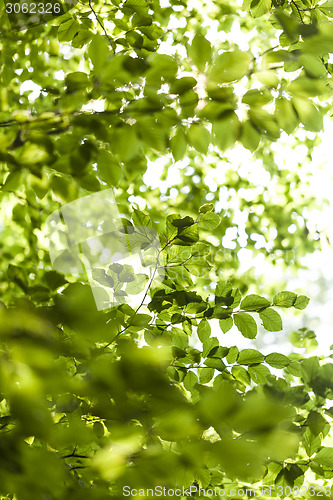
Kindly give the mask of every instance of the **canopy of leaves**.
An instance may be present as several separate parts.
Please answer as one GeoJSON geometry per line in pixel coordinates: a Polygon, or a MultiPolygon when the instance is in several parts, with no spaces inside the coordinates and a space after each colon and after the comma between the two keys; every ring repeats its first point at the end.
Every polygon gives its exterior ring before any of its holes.
{"type": "MultiPolygon", "coordinates": [[[[261,487],[272,485],[279,497],[287,496],[287,485],[298,498],[302,486],[319,495],[329,487],[333,472],[333,456],[329,441],[333,369],[329,358],[299,354],[263,353],[253,348],[241,349],[240,338],[255,339],[259,328],[280,336],[285,309],[303,310],[309,302],[308,296],[275,288],[273,283],[255,281],[253,270],[242,276],[237,255],[241,248],[262,254],[273,264],[298,269],[301,256],[320,247],[316,228],[310,232],[306,213],[317,205],[300,165],[280,167],[272,148],[288,138],[291,148],[304,144],[310,159],[332,99],[332,3],[303,0],[245,0],[241,8],[236,1],[131,0],[91,1],[71,5],[65,2],[59,15],[31,22],[25,31],[5,3],[1,3],[0,98],[1,299],[0,315],[0,496],[20,500],[96,500],[123,496],[124,486],[138,490],[158,486],[220,488],[228,495],[232,489],[251,484],[260,495],[261,487]],[[45,221],[64,204],[107,188],[114,190],[125,236],[134,235],[144,251],[153,227],[161,245],[154,259],[145,262],[154,275],[136,274],[132,266],[108,263],[108,269],[94,269],[92,280],[129,298],[114,308],[105,294],[105,310],[98,312],[86,273],[60,273],[51,266],[45,221]],[[222,336],[234,327],[235,345],[226,347],[222,336]],[[163,268],[164,278],[153,288],[151,279],[163,268]],[[151,180],[152,173],[162,168],[157,188],[151,180]],[[146,290],[133,308],[128,299],[146,290]],[[241,151],[242,165],[233,162],[235,150],[241,151]]],[[[313,347],[314,332],[304,328],[290,335],[295,348],[313,347]]]]}

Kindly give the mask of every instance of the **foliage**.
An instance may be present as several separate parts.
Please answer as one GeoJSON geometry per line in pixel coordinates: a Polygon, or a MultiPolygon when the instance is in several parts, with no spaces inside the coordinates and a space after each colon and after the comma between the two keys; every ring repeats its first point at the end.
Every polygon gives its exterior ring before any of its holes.
{"type": "MultiPolygon", "coordinates": [[[[273,485],[282,498],[287,488],[311,487],[309,496],[329,486],[333,473],[333,453],[329,441],[333,369],[329,358],[307,354],[315,347],[315,333],[305,328],[290,334],[291,343],[304,351],[287,355],[275,352],[266,355],[253,348],[240,349],[240,338],[255,339],[259,328],[271,332],[281,332],[284,309],[303,310],[310,300],[303,294],[274,289],[276,284],[254,280],[254,270],[244,275],[239,272],[238,253],[243,248],[262,254],[274,265],[299,269],[301,256],[320,247],[319,234],[308,229],[306,211],[317,206],[301,165],[280,165],[272,147],[289,139],[291,149],[304,144],[310,159],[332,99],[332,3],[306,0],[245,0],[242,8],[234,1],[185,2],[181,0],[113,0],[77,4],[64,14],[25,31],[16,31],[1,6],[0,171],[2,213],[1,244],[1,310],[0,495],[20,500],[99,499],[122,496],[124,486],[137,489],[157,486],[219,488],[226,491],[251,485],[260,497],[261,487],[273,485]],[[112,187],[128,233],[143,227],[156,227],[162,245],[154,266],[164,265],[166,278],[133,309],[128,303],[98,312],[85,275],[62,274],[51,268],[44,222],[55,209],[79,197],[112,187]],[[162,164],[163,168],[158,188],[151,185],[149,175],[162,164]],[[235,345],[224,347],[223,335],[234,327],[235,345]],[[241,165],[236,164],[234,154],[241,149],[241,165]]],[[[128,293],[135,293],[133,268],[120,273],[128,293]]],[[[109,286],[113,277],[97,270],[93,277],[109,286]]]]}

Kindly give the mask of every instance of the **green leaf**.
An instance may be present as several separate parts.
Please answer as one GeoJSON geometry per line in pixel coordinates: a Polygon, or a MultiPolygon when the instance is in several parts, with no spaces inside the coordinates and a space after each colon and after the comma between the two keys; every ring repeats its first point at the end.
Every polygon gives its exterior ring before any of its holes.
{"type": "Polygon", "coordinates": [[[50,156],[48,152],[40,145],[26,142],[24,145],[19,158],[20,163],[24,165],[35,165],[39,163],[43,163],[45,164],[49,163],[50,156]]]}
{"type": "MultiPolygon", "coordinates": [[[[191,225],[188,224],[189,219],[193,219],[189,217],[186,217],[184,221],[187,225],[180,229],[178,229],[177,235],[177,239],[175,239],[174,244],[177,245],[187,246],[191,246],[197,242],[198,242],[199,238],[198,230],[197,225],[191,223],[191,225]]],[[[181,220],[183,219],[178,219],[181,220]]]]}
{"type": "Polygon", "coordinates": [[[187,47],[187,53],[194,63],[200,70],[204,70],[205,67],[211,56],[212,50],[210,43],[201,33],[197,33],[194,37],[190,46],[187,47]]]}
{"type": "Polygon", "coordinates": [[[292,361],[285,369],[287,373],[291,373],[293,375],[297,377],[300,377],[301,375],[301,367],[299,362],[293,361],[292,361]]]}
{"type": "Polygon", "coordinates": [[[330,23],[329,23],[323,26],[319,33],[311,37],[307,37],[304,41],[302,45],[302,52],[313,55],[317,57],[322,57],[329,53],[333,52],[333,38],[330,23]]]}
{"type": "Polygon", "coordinates": [[[242,144],[245,148],[251,150],[249,151],[254,152],[258,147],[260,143],[260,139],[261,137],[259,133],[253,126],[249,120],[243,122],[242,126],[240,140],[242,144]]]}
{"type": "Polygon", "coordinates": [[[106,274],[104,269],[96,268],[92,270],[92,278],[99,283],[104,286],[111,288],[113,288],[114,284],[114,279],[106,274]]]}
{"type": "Polygon", "coordinates": [[[180,229],[186,228],[191,226],[194,224],[194,220],[192,217],[186,216],[185,217],[179,218],[172,221],[172,225],[180,229]]]}
{"type": "Polygon", "coordinates": [[[302,379],[307,383],[311,383],[316,377],[318,375],[319,369],[319,361],[317,357],[313,356],[314,357],[307,358],[302,360],[300,364],[301,372],[302,379]]]}
{"type": "Polygon", "coordinates": [[[263,308],[269,307],[270,306],[270,302],[265,298],[255,294],[250,294],[243,299],[240,305],[241,309],[244,309],[248,311],[258,311],[263,308]]]}
{"type": "Polygon", "coordinates": [[[233,82],[239,80],[248,73],[249,67],[251,59],[251,55],[247,53],[240,50],[236,50],[232,51],[227,51],[221,54],[216,56],[213,65],[210,69],[208,76],[210,80],[222,83],[227,82],[233,82]]]}
{"type": "Polygon", "coordinates": [[[282,129],[288,134],[290,134],[294,131],[298,124],[299,120],[296,114],[294,107],[290,101],[283,97],[279,97],[275,102],[275,115],[277,122],[282,129]]]}
{"type": "Polygon", "coordinates": [[[67,91],[70,93],[73,93],[80,90],[84,90],[88,87],[89,83],[88,75],[84,72],[78,71],[66,74],[65,83],[67,87],[67,91]]]}
{"type": "Polygon", "coordinates": [[[251,12],[254,18],[257,18],[262,16],[266,14],[271,8],[271,0],[252,0],[250,7],[251,12]]]}
{"type": "Polygon", "coordinates": [[[181,329],[174,326],[171,330],[171,337],[173,345],[178,348],[186,350],[188,348],[189,342],[189,338],[187,334],[181,329]]]}
{"type": "Polygon", "coordinates": [[[302,310],[306,308],[310,300],[307,296],[303,295],[298,295],[294,303],[294,307],[297,309],[298,309],[302,310]]]}
{"type": "Polygon", "coordinates": [[[212,267],[207,260],[207,258],[203,257],[204,258],[198,257],[192,257],[186,264],[186,268],[187,268],[189,272],[195,276],[202,277],[206,275],[212,268],[212,267]]]}
{"type": "Polygon", "coordinates": [[[61,42],[70,42],[79,31],[80,30],[80,26],[78,22],[74,19],[70,19],[60,24],[58,31],[58,40],[61,42]]]}
{"type": "Polygon", "coordinates": [[[23,176],[23,171],[21,170],[12,170],[6,178],[6,180],[4,184],[1,188],[2,191],[16,191],[21,184],[22,174],[23,176]]]}
{"type": "Polygon", "coordinates": [[[98,437],[96,438],[102,438],[104,435],[104,427],[102,423],[100,422],[94,422],[93,427],[94,434],[98,437]]]}
{"type": "Polygon", "coordinates": [[[119,230],[119,231],[124,234],[133,234],[135,231],[135,229],[133,225],[130,220],[127,219],[123,217],[119,220],[120,225],[119,230]]]}
{"type": "Polygon", "coordinates": [[[203,357],[207,357],[212,350],[212,349],[216,348],[219,346],[219,342],[217,338],[215,337],[210,337],[203,341],[203,354],[202,352],[203,357]]]}
{"type": "Polygon", "coordinates": [[[125,162],[133,158],[137,153],[139,146],[139,140],[136,134],[134,127],[126,124],[119,127],[114,130],[111,136],[111,151],[116,154],[118,154],[121,160],[125,162]]]}
{"type": "Polygon", "coordinates": [[[253,364],[262,363],[265,359],[264,355],[262,354],[258,351],[254,349],[245,349],[241,351],[240,352],[237,361],[238,364],[245,365],[249,365],[253,364]]]}
{"type": "Polygon", "coordinates": [[[211,334],[211,328],[209,322],[205,319],[204,319],[200,321],[200,322],[197,329],[197,333],[200,340],[202,342],[206,341],[210,336],[211,334]]]}
{"type": "Polygon", "coordinates": [[[287,466],[280,471],[276,478],[275,483],[275,488],[282,488],[282,492],[281,498],[286,496],[284,493],[288,487],[293,488],[296,484],[299,486],[303,484],[304,480],[304,472],[297,464],[293,464],[287,466]],[[300,477],[300,482],[295,481],[300,477]]]}
{"type": "Polygon", "coordinates": [[[233,289],[232,285],[230,281],[219,281],[217,284],[215,293],[217,297],[231,297],[231,292],[232,294],[233,289]]]}
{"type": "Polygon", "coordinates": [[[187,136],[188,144],[196,149],[199,153],[207,154],[208,149],[210,142],[211,137],[210,133],[203,125],[199,124],[192,124],[187,132],[187,136]]]}
{"type": "Polygon", "coordinates": [[[242,383],[246,385],[250,385],[251,381],[250,375],[249,374],[246,369],[241,366],[233,366],[231,370],[232,375],[238,380],[242,383]]]}
{"type": "Polygon", "coordinates": [[[227,317],[229,318],[221,319],[220,318],[219,323],[221,330],[224,332],[222,333],[226,333],[232,328],[233,324],[233,318],[231,317],[227,317]]]}
{"type": "Polygon", "coordinates": [[[280,369],[285,367],[290,363],[290,359],[286,356],[282,354],[273,352],[265,357],[265,361],[271,366],[274,368],[280,369]]]}
{"type": "Polygon", "coordinates": [[[265,329],[272,332],[282,330],[282,320],[280,316],[275,310],[271,308],[268,308],[264,310],[259,312],[259,316],[265,329]]]}
{"type": "Polygon", "coordinates": [[[214,312],[216,317],[220,319],[225,319],[228,314],[223,306],[227,306],[233,309],[239,305],[241,300],[242,300],[242,296],[238,288],[233,289],[230,283],[219,282],[216,287],[215,294],[215,302],[216,306],[214,312]]]}
{"type": "Polygon", "coordinates": [[[328,422],[326,420],[319,412],[315,411],[310,411],[307,418],[306,423],[309,427],[309,428],[313,435],[317,436],[318,435],[323,431],[328,422]]]}
{"type": "Polygon", "coordinates": [[[181,128],[177,128],[175,135],[170,139],[170,148],[175,161],[179,161],[183,159],[185,155],[187,147],[187,140],[185,132],[181,128]]]}
{"type": "Polygon", "coordinates": [[[214,229],[220,224],[221,220],[220,216],[217,214],[210,212],[206,213],[204,213],[200,214],[197,220],[198,220],[198,224],[200,228],[210,231],[214,229]]]}
{"type": "Polygon", "coordinates": [[[58,271],[51,270],[53,271],[47,271],[45,274],[45,278],[47,285],[51,290],[55,290],[61,286],[63,286],[67,282],[63,275],[57,272],[58,271]]]}
{"type": "Polygon", "coordinates": [[[144,327],[148,326],[152,318],[150,315],[146,314],[137,314],[133,317],[128,319],[128,325],[133,326],[140,327],[144,327]]]}
{"type": "Polygon", "coordinates": [[[325,77],[327,72],[326,68],[322,60],[318,57],[308,54],[302,54],[300,58],[300,60],[302,63],[305,71],[307,75],[311,78],[318,78],[325,77]]]}
{"type": "Polygon", "coordinates": [[[228,363],[231,364],[235,363],[237,360],[239,355],[239,351],[237,347],[238,346],[233,346],[229,348],[229,351],[226,357],[228,363]]]}
{"type": "MultiPolygon", "coordinates": [[[[275,484],[275,480],[282,468],[282,465],[272,462],[267,465],[267,471],[264,477],[263,481],[265,485],[270,486],[275,484]]],[[[263,488],[263,491],[265,491],[265,488],[263,488]]]]}
{"type": "Polygon", "coordinates": [[[138,227],[152,227],[152,222],[150,218],[146,213],[135,208],[134,207],[132,218],[134,225],[138,227]]]}
{"type": "Polygon", "coordinates": [[[11,281],[17,284],[22,290],[27,291],[28,283],[28,282],[25,271],[22,267],[11,264],[9,264],[7,270],[7,275],[10,281],[11,281]]]}
{"type": "Polygon", "coordinates": [[[269,369],[265,366],[261,364],[258,365],[253,365],[249,366],[248,371],[251,378],[255,383],[260,384],[265,383],[267,380],[267,376],[271,375],[269,369]]]}
{"type": "Polygon", "coordinates": [[[275,116],[274,116],[264,109],[258,108],[259,107],[254,107],[249,110],[249,117],[252,123],[261,133],[266,135],[273,140],[276,140],[280,135],[280,128],[276,120],[275,116]]]}
{"type": "Polygon", "coordinates": [[[126,42],[132,47],[139,49],[141,49],[143,44],[143,39],[142,35],[138,33],[139,32],[133,30],[129,30],[125,35],[126,42]]]}
{"type": "Polygon", "coordinates": [[[234,321],[235,325],[245,338],[253,339],[256,337],[257,331],[257,325],[254,319],[249,314],[240,312],[241,313],[236,313],[234,316],[234,321]]]}
{"type": "Polygon", "coordinates": [[[128,56],[128,57],[123,63],[123,67],[130,73],[135,77],[144,75],[149,68],[149,64],[147,63],[145,59],[139,58],[135,58],[128,56]]]}
{"type": "Polygon", "coordinates": [[[292,331],[289,336],[290,342],[295,346],[301,348],[306,348],[307,352],[311,352],[313,350],[318,347],[318,343],[316,339],[316,333],[312,330],[307,330],[306,328],[302,328],[297,331],[292,331]]]}
{"type": "Polygon", "coordinates": [[[328,468],[333,469],[333,447],[324,447],[315,455],[314,460],[321,465],[328,468]]]}
{"type": "Polygon", "coordinates": [[[204,362],[205,365],[211,368],[217,369],[217,370],[222,372],[225,371],[226,367],[226,366],[220,358],[212,357],[208,357],[204,362]]]}
{"type": "Polygon", "coordinates": [[[242,102],[249,105],[250,106],[257,106],[261,107],[270,102],[273,98],[272,94],[267,90],[265,89],[261,90],[255,89],[251,89],[245,93],[242,99],[242,102]]]}
{"type": "Polygon", "coordinates": [[[297,296],[295,293],[287,291],[283,291],[276,294],[273,299],[273,304],[277,306],[284,307],[288,308],[293,306],[295,302],[297,296]]]}
{"type": "Polygon", "coordinates": [[[144,290],[146,286],[148,281],[148,277],[144,274],[140,273],[136,274],[135,273],[135,277],[134,281],[127,283],[126,288],[126,293],[132,295],[136,295],[140,293],[144,290]]]}
{"type": "Polygon", "coordinates": [[[329,0],[319,6],[319,9],[322,13],[331,18],[333,17],[333,0],[329,0]]]}
{"type": "Polygon", "coordinates": [[[271,70],[262,70],[257,74],[257,78],[260,82],[261,83],[267,87],[271,87],[276,88],[279,84],[279,78],[275,71],[271,70]]]}
{"type": "Polygon", "coordinates": [[[307,99],[303,98],[293,97],[292,99],[292,103],[297,113],[300,122],[304,125],[305,129],[314,132],[318,132],[322,130],[323,124],[323,116],[321,111],[313,104],[307,99]]]}
{"type": "Polygon", "coordinates": [[[186,390],[191,391],[195,386],[198,382],[198,378],[196,374],[194,372],[190,371],[188,371],[183,381],[183,384],[186,390]]]}
{"type": "Polygon", "coordinates": [[[182,217],[177,214],[171,214],[167,216],[166,221],[166,225],[167,239],[170,240],[176,236],[178,232],[177,227],[172,223],[176,220],[181,218],[182,217]]]}
{"type": "Polygon", "coordinates": [[[241,128],[240,122],[236,113],[232,112],[226,117],[218,121],[213,121],[212,132],[215,138],[215,143],[221,151],[223,151],[229,148],[235,143],[239,136],[241,128]]]}
{"type": "Polygon", "coordinates": [[[311,429],[306,429],[306,430],[303,435],[302,443],[308,456],[310,457],[320,448],[321,444],[321,440],[319,436],[318,435],[314,436],[310,430],[311,429]]]}
{"type": "Polygon", "coordinates": [[[186,76],[188,77],[183,77],[175,80],[170,86],[170,94],[176,94],[180,95],[196,86],[197,82],[195,78],[186,76]]]}
{"type": "Polygon", "coordinates": [[[322,94],[326,94],[326,86],[324,82],[318,79],[309,78],[305,76],[300,76],[294,80],[288,85],[287,89],[289,93],[293,95],[307,98],[308,97],[315,97],[322,94]]]}
{"type": "Polygon", "coordinates": [[[199,213],[203,213],[212,212],[214,208],[214,205],[211,203],[207,203],[203,205],[199,208],[199,213]]]}
{"type": "Polygon", "coordinates": [[[147,83],[154,85],[160,83],[162,78],[166,81],[174,81],[176,75],[178,70],[178,65],[173,57],[165,54],[153,53],[148,57],[148,62],[150,65],[150,69],[147,71],[146,76],[147,83]]]}
{"type": "Polygon", "coordinates": [[[99,74],[105,65],[110,51],[109,45],[105,37],[97,33],[93,38],[89,45],[88,50],[88,55],[93,65],[95,73],[99,74]]]}
{"type": "Polygon", "coordinates": [[[74,48],[81,48],[86,45],[90,42],[93,36],[93,35],[92,31],[88,29],[83,29],[81,28],[75,36],[71,43],[74,48]]]}
{"type": "Polygon", "coordinates": [[[55,194],[56,194],[65,201],[68,202],[72,201],[77,198],[77,185],[75,184],[69,179],[63,176],[57,175],[53,175],[50,185],[55,194]]]}
{"type": "Polygon", "coordinates": [[[199,370],[199,379],[201,384],[206,384],[210,382],[214,376],[214,369],[212,368],[206,367],[199,370]]]}
{"type": "Polygon", "coordinates": [[[97,170],[101,180],[105,181],[109,186],[116,187],[119,183],[123,176],[123,171],[121,166],[119,162],[110,152],[104,149],[100,149],[98,153],[97,162],[97,170]]]}

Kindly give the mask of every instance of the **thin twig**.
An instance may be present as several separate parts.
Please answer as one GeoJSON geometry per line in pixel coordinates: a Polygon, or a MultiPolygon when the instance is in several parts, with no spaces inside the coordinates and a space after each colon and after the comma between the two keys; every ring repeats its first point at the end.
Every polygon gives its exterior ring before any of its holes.
{"type": "MultiPolygon", "coordinates": [[[[148,284],[147,289],[142,300],[140,304],[135,311],[128,321],[131,321],[135,316],[141,307],[142,307],[145,300],[149,291],[153,281],[159,265],[159,258],[160,254],[164,251],[166,247],[172,243],[179,236],[178,232],[176,236],[175,236],[164,245],[164,247],[159,250],[157,255],[155,267],[152,275],[150,279],[148,284]]],[[[104,346],[104,350],[105,349],[111,345],[114,341],[132,325],[130,324],[118,332],[112,340],[108,344],[104,346]]]]}
{"type": "Polygon", "coordinates": [[[259,55],[259,57],[263,57],[266,54],[279,48],[279,45],[275,45],[277,46],[269,47],[271,48],[267,49],[259,55]]]}
{"type": "Polygon", "coordinates": [[[108,34],[102,22],[99,18],[97,14],[92,5],[91,0],[89,0],[89,6],[94,15],[96,20],[101,27],[104,33],[108,40],[112,50],[115,55],[115,50],[113,41],[111,37],[108,34]]]}
{"type": "MultiPolygon", "coordinates": [[[[142,300],[140,304],[135,311],[128,321],[131,321],[135,316],[141,307],[142,307],[145,300],[149,291],[151,285],[156,273],[158,265],[158,256],[155,267],[155,268],[148,284],[147,289],[142,300]]],[[[104,349],[110,346],[119,336],[120,335],[126,331],[131,325],[129,324],[124,328],[116,334],[116,336],[112,339],[113,340],[103,347],[105,348],[104,349]]]]}
{"type": "Polygon", "coordinates": [[[291,0],[291,3],[294,5],[298,12],[301,22],[302,23],[304,24],[304,22],[301,11],[300,12],[300,8],[299,8],[294,0],[291,0]]]}
{"type": "Polygon", "coordinates": [[[72,458],[78,458],[87,459],[92,457],[89,456],[81,455],[73,453],[71,454],[70,454],[60,457],[63,459],[70,458],[74,457],[72,458]]]}
{"type": "Polygon", "coordinates": [[[11,126],[16,124],[19,125],[19,123],[15,120],[6,120],[8,121],[0,122],[0,127],[6,127],[11,126]]]}

